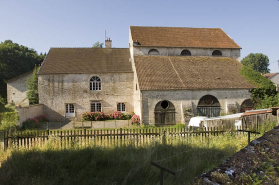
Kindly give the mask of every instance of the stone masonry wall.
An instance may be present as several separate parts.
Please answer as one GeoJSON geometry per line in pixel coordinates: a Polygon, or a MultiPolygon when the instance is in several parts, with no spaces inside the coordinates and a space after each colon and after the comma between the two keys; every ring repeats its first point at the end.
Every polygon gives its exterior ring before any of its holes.
{"type": "Polygon", "coordinates": [[[95,101],[102,103],[102,112],[108,114],[113,112],[117,110],[117,103],[125,103],[126,107],[126,112],[134,112],[133,92],[134,90],[133,83],[134,73],[109,73],[105,74],[67,74],[45,75],[39,75],[38,82],[39,80],[39,100],[40,104],[44,104],[44,112],[51,121],[65,121],[65,108],[66,104],[74,104],[75,108],[75,117],[70,119],[80,121],[82,113],[91,111],[91,102],[95,101]],[[101,79],[101,91],[90,91],[89,86],[90,77],[97,76],[101,79]]]}
{"type": "Polygon", "coordinates": [[[29,73],[29,74],[22,76],[19,78],[11,81],[7,83],[7,98],[8,104],[14,103],[16,105],[24,106],[28,106],[29,104],[29,102],[26,94],[28,90],[27,85],[27,80],[31,75],[32,77],[32,73],[29,73]]]}
{"type": "MultiPolygon", "coordinates": [[[[161,56],[180,56],[181,52],[186,49],[190,51],[191,52],[191,56],[212,56],[212,52],[217,49],[215,49],[209,48],[194,48],[170,47],[144,47],[136,46],[138,47],[133,47],[133,51],[134,55],[148,55],[148,53],[150,50],[151,49],[157,49],[159,52],[161,56]]],[[[219,50],[222,52],[222,56],[225,57],[231,57],[237,59],[239,62],[240,60],[240,49],[218,49],[219,50]]]]}
{"type": "Polygon", "coordinates": [[[142,122],[145,124],[155,125],[155,116],[154,111],[157,103],[163,100],[167,100],[174,104],[176,113],[175,117],[176,123],[184,123],[184,117],[185,109],[188,108],[193,110],[195,116],[197,116],[197,106],[200,99],[205,95],[210,95],[215,96],[218,100],[221,106],[221,111],[225,113],[228,112],[227,107],[228,105],[237,107],[238,111],[240,110],[240,106],[244,100],[252,97],[248,90],[242,89],[244,90],[227,90],[179,90],[157,91],[142,91],[142,109],[143,115],[142,122]]]}

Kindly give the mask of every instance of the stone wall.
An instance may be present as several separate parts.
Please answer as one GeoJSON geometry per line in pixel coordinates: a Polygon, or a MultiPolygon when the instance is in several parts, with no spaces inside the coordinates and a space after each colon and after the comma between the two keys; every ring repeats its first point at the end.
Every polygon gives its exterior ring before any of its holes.
{"type": "Polygon", "coordinates": [[[68,119],[73,120],[80,121],[82,113],[91,111],[91,102],[100,102],[102,106],[102,110],[105,114],[109,114],[117,110],[117,103],[125,103],[126,107],[126,112],[134,112],[134,101],[133,97],[134,87],[133,85],[134,75],[133,73],[107,73],[105,74],[67,74],[45,75],[39,75],[38,82],[39,80],[39,100],[40,104],[44,104],[44,112],[51,121],[65,121],[65,108],[66,104],[74,104],[75,108],[75,117],[68,119]],[[101,80],[101,91],[90,91],[89,86],[90,78],[94,76],[98,76],[101,80]]]}
{"type": "Polygon", "coordinates": [[[174,104],[175,108],[175,119],[176,123],[185,123],[184,117],[185,109],[188,108],[193,110],[194,116],[197,116],[197,107],[200,99],[205,95],[211,95],[217,98],[220,104],[221,108],[221,112],[228,113],[227,105],[235,105],[239,112],[241,104],[244,100],[252,97],[248,90],[243,89],[241,90],[227,90],[178,90],[156,91],[142,91],[142,110],[143,114],[142,121],[144,124],[148,124],[155,125],[155,116],[154,111],[157,103],[163,100],[167,100],[174,104]]]}
{"type": "MultiPolygon", "coordinates": [[[[147,47],[135,46],[134,45],[133,50],[134,55],[148,55],[148,53],[150,50],[151,49],[157,49],[159,52],[161,56],[180,56],[181,52],[186,49],[190,51],[191,52],[191,56],[212,56],[212,52],[217,49],[215,49],[209,48],[192,48],[174,47],[147,47]]],[[[240,49],[225,49],[221,48],[223,49],[218,49],[219,50],[222,52],[222,56],[225,57],[231,57],[237,59],[239,62],[240,60],[240,49]]]]}
{"type": "Polygon", "coordinates": [[[31,118],[33,118],[37,116],[45,114],[43,112],[43,106],[42,104],[38,104],[36,105],[31,105],[27,107],[15,107],[15,110],[18,112],[19,116],[19,126],[22,126],[22,122],[26,121],[26,119],[31,118]]]}
{"type": "Polygon", "coordinates": [[[28,90],[27,85],[27,79],[32,76],[32,73],[28,73],[28,74],[23,75],[15,78],[7,82],[7,100],[8,104],[12,104],[23,106],[27,106],[29,105],[29,101],[26,94],[28,90]]]}

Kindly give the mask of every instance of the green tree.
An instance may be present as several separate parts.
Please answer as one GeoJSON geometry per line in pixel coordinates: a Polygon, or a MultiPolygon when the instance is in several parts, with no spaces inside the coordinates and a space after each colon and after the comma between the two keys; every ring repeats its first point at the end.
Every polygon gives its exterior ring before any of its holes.
{"type": "Polygon", "coordinates": [[[35,64],[39,65],[44,59],[46,55],[41,53],[39,56],[36,51],[25,46],[14,43],[10,40],[6,40],[6,41],[0,43],[0,96],[2,96],[5,100],[7,96],[7,92],[5,80],[8,80],[15,77],[28,72],[32,70],[34,68],[35,64]]]}
{"type": "Polygon", "coordinates": [[[258,72],[244,65],[240,71],[240,74],[244,76],[244,78],[248,80],[248,81],[256,86],[256,88],[255,88],[250,91],[252,94],[252,98],[255,104],[255,108],[268,108],[272,106],[277,106],[279,103],[278,96],[279,96],[275,86],[273,82],[272,82],[268,79],[264,77],[258,72]]]}
{"type": "Polygon", "coordinates": [[[268,69],[269,63],[269,58],[265,55],[261,53],[250,53],[250,54],[242,59],[241,63],[244,65],[249,67],[258,72],[263,73],[269,73],[270,71],[269,67],[268,69]]]}
{"type": "Polygon", "coordinates": [[[39,103],[38,90],[38,76],[37,74],[40,67],[39,66],[35,66],[34,70],[33,71],[33,75],[29,78],[27,80],[27,88],[28,86],[27,96],[30,105],[34,104],[38,104],[39,103]]]}
{"type": "Polygon", "coordinates": [[[103,44],[105,43],[99,43],[99,41],[98,41],[94,44],[93,44],[92,48],[103,48],[103,44]]]}

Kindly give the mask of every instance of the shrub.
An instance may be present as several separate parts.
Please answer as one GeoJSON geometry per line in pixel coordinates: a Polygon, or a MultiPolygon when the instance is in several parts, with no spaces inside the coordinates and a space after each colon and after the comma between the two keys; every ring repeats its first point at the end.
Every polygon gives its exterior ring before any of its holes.
{"type": "Polygon", "coordinates": [[[17,112],[4,112],[6,113],[1,113],[0,116],[0,130],[4,130],[14,127],[16,127],[18,122],[19,117],[17,112]]]}
{"type": "Polygon", "coordinates": [[[107,119],[105,118],[109,117],[102,112],[85,112],[87,113],[83,113],[82,116],[82,121],[102,121],[107,119]]]}
{"type": "Polygon", "coordinates": [[[34,118],[29,118],[25,121],[23,122],[22,129],[31,129],[38,128],[42,125],[39,123],[45,122],[49,121],[48,120],[46,116],[47,115],[40,115],[34,118]]]}
{"type": "MultiPolygon", "coordinates": [[[[107,115],[102,112],[86,112],[82,114],[82,121],[96,121],[113,120],[131,120],[135,114],[133,113],[135,112],[129,113],[122,113],[119,111],[115,111],[111,114],[109,114],[107,115]]],[[[135,123],[137,122],[135,119],[135,123]]],[[[138,118],[139,120],[139,115],[138,118]]]]}
{"type": "Polygon", "coordinates": [[[129,120],[131,120],[131,124],[134,125],[140,125],[140,119],[139,115],[133,115],[131,119],[129,120]]]}

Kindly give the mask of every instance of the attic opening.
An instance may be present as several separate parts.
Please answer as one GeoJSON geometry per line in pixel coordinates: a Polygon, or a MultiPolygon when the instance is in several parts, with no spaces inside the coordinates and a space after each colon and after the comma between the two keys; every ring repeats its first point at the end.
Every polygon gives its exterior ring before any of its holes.
{"type": "Polygon", "coordinates": [[[156,49],[151,49],[150,51],[149,49],[148,55],[160,55],[159,51],[156,49]]]}
{"type": "Polygon", "coordinates": [[[172,102],[171,102],[167,100],[162,100],[164,101],[161,101],[156,104],[154,112],[155,116],[155,124],[159,126],[167,125],[171,125],[176,123],[175,120],[175,108],[172,102]]]}
{"type": "Polygon", "coordinates": [[[217,98],[211,95],[205,95],[200,99],[198,104],[197,109],[199,116],[215,117],[220,116],[220,111],[221,109],[220,104],[217,98]]]}
{"type": "Polygon", "coordinates": [[[222,56],[222,52],[219,50],[214,50],[212,54],[212,56],[222,56]]]}
{"type": "Polygon", "coordinates": [[[180,55],[183,56],[191,56],[191,52],[188,50],[183,50],[180,55]]]}

